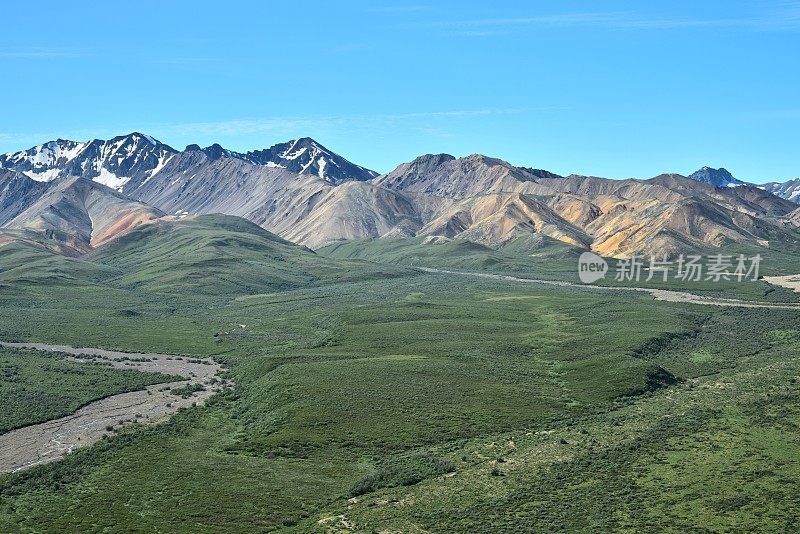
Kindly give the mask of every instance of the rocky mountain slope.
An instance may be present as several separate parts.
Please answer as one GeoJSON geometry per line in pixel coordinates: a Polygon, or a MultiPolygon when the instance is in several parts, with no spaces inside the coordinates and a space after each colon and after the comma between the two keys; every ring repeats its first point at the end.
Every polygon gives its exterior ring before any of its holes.
{"type": "Polygon", "coordinates": [[[59,177],[80,176],[123,192],[127,184],[135,185],[142,183],[153,176],[176,153],[174,149],[144,134],[133,133],[125,136],[119,136],[109,140],[95,140],[84,143],[60,139],[43,144],[24,151],[0,156],[0,167],[17,171],[35,180],[47,182],[59,177]]]}
{"type": "Polygon", "coordinates": [[[699,182],[706,183],[718,187],[737,187],[746,183],[733,177],[730,172],[723,168],[715,169],[705,166],[688,176],[689,178],[699,182]]]}
{"type": "Polygon", "coordinates": [[[303,175],[312,175],[332,184],[338,184],[349,180],[365,181],[375,177],[378,173],[357,165],[334,153],[310,138],[306,137],[284,143],[277,144],[268,149],[248,152],[239,156],[244,160],[257,165],[274,166],[284,168],[292,172],[303,175]]]}
{"type": "MultiPolygon", "coordinates": [[[[375,179],[373,183],[397,190],[410,191],[456,199],[474,199],[488,192],[514,192],[522,199],[538,199],[535,214],[540,216],[539,224],[527,229],[608,255],[623,255],[656,251],[664,253],[719,246],[728,241],[754,243],[766,243],[773,227],[781,226],[778,219],[790,213],[795,207],[791,202],[777,197],[762,189],[742,182],[736,187],[720,186],[698,179],[698,173],[692,178],[673,174],[663,175],[647,180],[613,180],[596,177],[574,175],[563,177],[550,173],[517,168],[501,160],[475,155],[457,159],[447,155],[426,155],[375,179]],[[548,216],[548,210],[558,219],[548,216]]],[[[499,208],[493,232],[462,230],[467,238],[494,245],[510,236],[510,232],[496,231],[509,224],[510,217],[499,208]]],[[[463,211],[460,216],[443,224],[425,227],[422,233],[456,228],[464,216],[463,211]]],[[[712,171],[706,168],[699,173],[712,171]]]]}
{"type": "Polygon", "coordinates": [[[800,177],[786,182],[771,182],[763,185],[764,189],[776,195],[794,202],[800,204],[800,177]]]}
{"type": "MultiPolygon", "coordinates": [[[[24,241],[38,241],[44,246],[69,255],[79,255],[122,235],[141,225],[161,218],[165,214],[151,206],[133,200],[113,189],[83,177],[73,176],[51,181],[36,199],[32,194],[19,195],[11,207],[0,212],[5,240],[9,240],[13,236],[24,241]],[[53,247],[47,244],[57,243],[53,247]]],[[[31,190],[39,192],[41,185],[28,186],[31,190]]],[[[25,176],[16,180],[34,182],[25,176]]]]}
{"type": "Polygon", "coordinates": [[[785,221],[791,226],[800,227],[800,207],[786,216],[785,221]]]}
{"type": "Polygon", "coordinates": [[[0,168],[21,172],[34,180],[46,182],[63,176],[82,176],[131,195],[162,171],[170,160],[187,152],[201,151],[207,155],[209,163],[221,158],[239,160],[258,166],[281,168],[297,174],[316,176],[329,183],[336,184],[350,180],[367,181],[378,174],[373,171],[361,167],[334,153],[310,138],[304,138],[274,145],[267,149],[242,153],[228,150],[216,144],[201,149],[198,145],[189,145],[185,151],[180,152],[148,135],[136,132],[108,140],[97,139],[84,143],[60,139],[42,144],[20,152],[0,155],[0,168]]]}
{"type": "Polygon", "coordinates": [[[19,172],[0,168],[0,227],[3,227],[19,215],[44,195],[50,187],[48,183],[36,181],[19,172]]]}
{"type": "Polygon", "coordinates": [[[428,236],[465,239],[495,248],[521,236],[540,235],[611,256],[653,252],[672,253],[717,247],[729,242],[768,247],[770,239],[795,239],[785,233],[794,231],[797,205],[766,190],[734,179],[726,170],[705,167],[687,177],[671,173],[644,180],[616,180],[580,175],[561,176],[544,170],[518,167],[499,159],[476,154],[458,159],[446,154],[420,156],[382,176],[350,162],[307,137],[262,150],[239,154],[215,144],[205,148],[193,144],[180,152],[148,136],[135,133],[110,140],[81,143],[59,140],[0,158],[0,224],[7,232],[33,231],[50,237],[61,234],[70,250],[84,252],[140,225],[166,215],[173,218],[218,213],[242,217],[288,240],[315,248],[340,241],[365,238],[428,236]]]}

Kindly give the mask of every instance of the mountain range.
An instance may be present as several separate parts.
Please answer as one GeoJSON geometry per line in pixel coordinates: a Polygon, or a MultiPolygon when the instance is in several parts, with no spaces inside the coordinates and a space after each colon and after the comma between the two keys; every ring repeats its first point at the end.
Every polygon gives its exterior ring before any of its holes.
{"type": "Polygon", "coordinates": [[[58,139],[20,152],[0,155],[0,242],[21,241],[73,256],[83,255],[144,225],[213,213],[242,217],[291,242],[315,248],[351,239],[434,236],[433,244],[457,238],[495,248],[532,234],[610,256],[655,252],[659,254],[711,249],[731,242],[766,248],[772,242],[795,240],[800,218],[800,180],[758,186],[735,179],[727,170],[704,167],[687,177],[669,173],[648,179],[617,180],[581,175],[561,176],[550,171],[516,166],[502,160],[478,154],[458,158],[445,154],[425,154],[382,175],[349,161],[307,137],[244,153],[228,150],[216,144],[204,148],[192,144],[179,151],[147,135],[134,133],[107,140],[80,142],[58,139]]]}

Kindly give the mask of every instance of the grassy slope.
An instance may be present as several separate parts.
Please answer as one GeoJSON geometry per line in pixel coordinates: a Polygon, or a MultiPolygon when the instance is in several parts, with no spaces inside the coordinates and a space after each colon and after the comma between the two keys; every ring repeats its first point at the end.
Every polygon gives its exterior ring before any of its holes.
{"type": "MultiPolygon", "coordinates": [[[[444,244],[426,244],[424,238],[402,239],[374,239],[343,242],[319,249],[318,253],[335,258],[363,259],[381,263],[456,270],[501,273],[525,277],[553,280],[563,280],[575,283],[580,283],[577,275],[578,257],[583,250],[540,236],[528,236],[513,240],[497,251],[466,241],[455,240],[444,244]]],[[[788,289],[771,285],[763,281],[683,281],[672,279],[663,281],[658,278],[647,282],[647,271],[643,270],[639,283],[614,281],[616,260],[609,259],[610,270],[605,279],[597,282],[597,285],[616,286],[637,286],[686,291],[705,296],[777,302],[799,302],[800,296],[788,289]]],[[[748,258],[757,254],[763,255],[760,274],[789,273],[800,273],[800,257],[791,250],[771,251],[734,245],[726,254],[746,254],[748,258]]],[[[720,254],[719,250],[708,250],[703,255],[720,254]]]]}
{"type": "MultiPolygon", "coordinates": [[[[334,261],[318,255],[306,248],[292,244],[241,218],[219,215],[205,216],[143,226],[89,255],[87,259],[98,264],[118,269],[122,274],[113,281],[116,286],[126,288],[138,288],[161,292],[184,291],[188,288],[197,293],[222,295],[255,293],[345,279],[349,276],[346,263],[334,261]]],[[[393,269],[375,267],[371,269],[376,276],[393,269]]],[[[363,268],[365,276],[370,268],[363,268]]]]}
{"type": "Polygon", "coordinates": [[[342,259],[362,259],[382,263],[480,271],[536,274],[544,278],[553,279],[575,278],[575,265],[582,250],[543,236],[530,236],[516,239],[500,250],[496,250],[464,240],[453,240],[440,244],[428,244],[425,237],[404,239],[390,238],[355,240],[332,244],[317,251],[322,255],[342,259]]]}
{"type": "Polygon", "coordinates": [[[38,287],[50,285],[84,285],[102,280],[120,273],[114,269],[91,262],[59,255],[30,244],[19,242],[11,242],[0,247],[0,288],[7,290],[18,289],[25,287],[38,287]]]}
{"type": "Polygon", "coordinates": [[[648,357],[676,371],[693,365],[697,353],[712,354],[717,361],[713,374],[692,378],[672,388],[621,403],[615,410],[550,426],[546,430],[524,429],[470,441],[446,455],[459,467],[454,476],[437,476],[414,486],[385,489],[360,498],[356,504],[342,502],[317,517],[327,517],[329,525],[342,528],[345,522],[365,531],[376,529],[407,531],[561,531],[691,531],[701,529],[716,531],[795,531],[800,523],[800,511],[794,498],[800,474],[798,433],[800,421],[798,381],[800,338],[795,314],[731,310],[711,319],[686,352],[687,340],[673,340],[648,357]],[[720,336],[721,328],[736,328],[731,336],[720,336]]]}
{"type": "MultiPolygon", "coordinates": [[[[232,525],[244,532],[290,527],[304,532],[339,528],[421,530],[482,530],[636,528],[755,527],[796,520],[797,512],[781,500],[769,500],[769,516],[762,524],[754,513],[773,495],[796,493],[795,427],[774,428],[777,418],[794,423],[798,344],[797,318],[787,312],[756,310],[732,311],[659,303],[643,297],[610,295],[594,290],[570,290],[395,270],[396,276],[376,277],[376,267],[330,261],[348,274],[338,279],[321,277],[298,287],[227,284],[228,293],[202,294],[208,282],[187,277],[165,278],[155,269],[143,284],[120,279],[77,288],[68,283],[21,288],[13,284],[0,294],[1,337],[214,356],[228,363],[237,389],[203,408],[187,410],[162,427],[129,430],[56,464],[0,479],[0,532],[28,528],[56,531],[101,529],[213,531],[232,525]],[[766,473],[778,458],[786,475],[766,475],[764,485],[748,486],[746,499],[726,494],[740,482],[739,473],[766,473]],[[727,471],[717,443],[730,443],[739,471],[727,471]],[[671,506],[672,494],[683,494],[682,507],[671,506]],[[772,401],[782,412],[762,409],[772,401]]],[[[231,280],[248,280],[250,267],[234,262],[224,266],[231,280]]]]}

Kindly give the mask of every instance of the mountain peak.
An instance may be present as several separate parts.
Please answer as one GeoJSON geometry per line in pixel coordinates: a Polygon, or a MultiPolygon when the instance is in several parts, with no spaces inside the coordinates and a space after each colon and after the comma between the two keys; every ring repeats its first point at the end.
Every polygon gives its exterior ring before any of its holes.
{"type": "Polygon", "coordinates": [[[287,142],[276,144],[267,149],[248,152],[240,156],[250,163],[272,167],[280,167],[301,175],[314,175],[331,184],[337,184],[347,181],[366,181],[376,177],[377,173],[353,163],[328,149],[315,140],[309,137],[303,137],[287,142]]]}
{"type": "Polygon", "coordinates": [[[716,169],[712,167],[707,166],[703,166],[698,172],[715,173],[733,178],[730,172],[726,168],[722,167],[716,169]]]}
{"type": "Polygon", "coordinates": [[[417,164],[436,165],[440,165],[447,162],[456,160],[456,158],[450,154],[442,153],[439,154],[425,154],[418,157],[414,159],[411,163],[412,165],[417,164]]]}
{"type": "Polygon", "coordinates": [[[704,166],[700,169],[687,177],[696,181],[713,185],[716,187],[735,187],[741,185],[746,185],[743,181],[736,179],[729,171],[722,167],[717,169],[708,166],[704,166]]]}
{"type": "Polygon", "coordinates": [[[130,181],[145,180],[160,169],[163,165],[177,151],[148,135],[136,131],[107,140],[96,139],[88,142],[77,142],[60,138],[17,153],[0,155],[0,166],[20,172],[37,181],[48,182],[60,177],[71,176],[83,176],[118,190],[130,181]]]}
{"type": "Polygon", "coordinates": [[[422,193],[431,193],[437,196],[453,198],[461,198],[481,194],[504,191],[518,191],[523,183],[536,183],[534,174],[524,169],[516,167],[501,159],[476,153],[460,158],[447,154],[426,154],[417,158],[410,162],[402,164],[392,171],[376,179],[373,183],[383,187],[422,193]]]}
{"type": "Polygon", "coordinates": [[[312,138],[310,137],[302,137],[295,140],[290,141],[290,142],[299,144],[304,145],[315,145],[324,148],[322,145],[312,138]]]}
{"type": "Polygon", "coordinates": [[[207,147],[200,150],[206,154],[209,159],[213,161],[219,159],[223,157],[230,157],[233,155],[237,155],[228,150],[224,148],[218,143],[214,143],[207,147]]]}
{"type": "Polygon", "coordinates": [[[143,141],[153,146],[164,145],[163,143],[149,135],[136,131],[135,131],[128,134],[115,137],[110,140],[110,142],[116,142],[124,140],[130,140],[136,142],[143,141]]]}
{"type": "Polygon", "coordinates": [[[459,159],[461,161],[472,164],[484,165],[489,167],[496,166],[500,166],[508,168],[517,168],[506,161],[495,157],[493,157],[478,153],[475,153],[459,159]]]}

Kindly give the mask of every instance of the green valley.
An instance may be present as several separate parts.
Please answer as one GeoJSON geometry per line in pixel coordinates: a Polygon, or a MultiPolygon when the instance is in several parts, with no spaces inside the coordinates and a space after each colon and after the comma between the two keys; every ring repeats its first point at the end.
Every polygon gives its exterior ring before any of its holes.
{"type": "MultiPolygon", "coordinates": [[[[800,468],[795,453],[800,338],[796,311],[689,305],[655,301],[646,294],[617,294],[596,288],[567,288],[434,273],[361,259],[339,259],[287,243],[236,219],[203,216],[162,227],[148,227],[79,260],[0,246],[0,338],[9,341],[34,341],[214,358],[226,366],[235,387],[156,426],[130,425],[92,446],[76,450],[59,462],[0,476],[0,530],[214,532],[236,523],[238,531],[485,531],[647,529],[693,530],[701,523],[727,529],[790,528],[800,517],[783,503],[798,489],[793,474],[800,468]],[[23,254],[40,258],[21,274],[15,264],[23,254]],[[743,479],[758,480],[743,494],[730,492],[743,479]]],[[[456,243],[436,264],[466,269],[464,245],[456,243]]],[[[565,271],[569,255],[546,248],[547,256],[563,257],[565,271]]],[[[10,426],[27,422],[21,414],[10,426]]]]}

